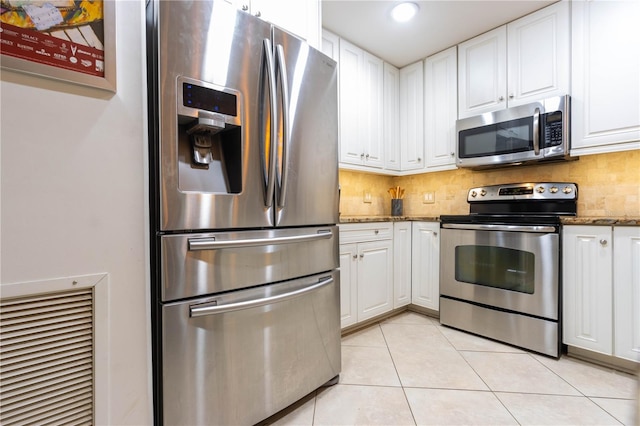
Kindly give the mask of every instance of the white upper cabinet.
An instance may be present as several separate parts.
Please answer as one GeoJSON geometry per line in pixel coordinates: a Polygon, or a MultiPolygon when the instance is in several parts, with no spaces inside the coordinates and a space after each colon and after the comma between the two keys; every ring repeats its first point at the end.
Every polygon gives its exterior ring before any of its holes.
{"type": "Polygon", "coordinates": [[[640,1],[574,1],[572,8],[572,155],[579,155],[628,150],[640,148],[640,24],[640,1]]]}
{"type": "Polygon", "coordinates": [[[467,41],[458,46],[459,82],[459,119],[472,116],[506,107],[506,27],[501,27],[467,41]]]}
{"type": "Polygon", "coordinates": [[[321,50],[324,54],[328,56],[337,62],[339,61],[339,36],[326,30],[322,30],[322,41],[321,50]]]}
{"type": "Polygon", "coordinates": [[[459,119],[523,104],[548,97],[570,93],[570,21],[568,1],[562,1],[458,45],[459,83],[459,119]]]}
{"type": "Polygon", "coordinates": [[[340,39],[339,56],[339,111],[340,127],[339,131],[340,145],[340,165],[349,165],[362,166],[370,168],[383,168],[382,124],[383,62],[379,59],[343,39],[340,39]]]}
{"type": "Polygon", "coordinates": [[[420,61],[405,67],[400,70],[400,135],[401,157],[401,170],[406,171],[423,169],[425,165],[424,160],[424,90],[423,63],[420,61]]]}
{"type": "Polygon", "coordinates": [[[305,40],[312,46],[318,49],[322,49],[321,40],[321,21],[320,0],[227,0],[238,8],[254,15],[288,31],[305,40]]]}
{"type": "Polygon", "coordinates": [[[385,168],[388,170],[399,171],[401,168],[401,155],[399,122],[400,118],[399,103],[399,71],[396,67],[384,62],[384,70],[383,83],[384,87],[383,106],[383,129],[384,135],[383,142],[385,149],[385,168]]]}
{"type": "Polygon", "coordinates": [[[570,23],[569,2],[563,1],[517,20],[507,25],[507,93],[509,106],[516,106],[528,103],[536,100],[570,93],[570,23]]]}
{"type": "Polygon", "coordinates": [[[438,171],[456,168],[455,161],[456,140],[457,136],[455,126],[455,122],[457,118],[457,51],[455,46],[430,57],[425,60],[425,114],[424,118],[426,161],[427,171],[438,171]]]}

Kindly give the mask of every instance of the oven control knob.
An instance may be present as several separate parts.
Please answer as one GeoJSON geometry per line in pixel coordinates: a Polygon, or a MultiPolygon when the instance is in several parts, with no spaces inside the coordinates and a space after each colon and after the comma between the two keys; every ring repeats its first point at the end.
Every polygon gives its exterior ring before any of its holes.
{"type": "Polygon", "coordinates": [[[568,186],[567,186],[563,188],[563,193],[568,194],[570,194],[572,192],[572,188],[568,186]]]}
{"type": "Polygon", "coordinates": [[[556,193],[557,193],[559,189],[557,187],[553,186],[549,189],[550,192],[555,194],[556,193]]]}
{"type": "Polygon", "coordinates": [[[536,191],[539,193],[543,193],[545,192],[545,188],[542,186],[540,186],[536,188],[536,191]]]}
{"type": "Polygon", "coordinates": [[[487,194],[486,190],[482,189],[480,192],[480,194],[481,196],[485,196],[487,194]]]}
{"type": "Polygon", "coordinates": [[[475,190],[471,192],[471,195],[474,199],[477,195],[477,192],[475,190]]]}

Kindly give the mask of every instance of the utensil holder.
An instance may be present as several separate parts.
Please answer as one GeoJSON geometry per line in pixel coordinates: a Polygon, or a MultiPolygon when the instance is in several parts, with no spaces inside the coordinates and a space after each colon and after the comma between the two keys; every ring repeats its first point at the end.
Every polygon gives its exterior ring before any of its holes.
{"type": "Polygon", "coordinates": [[[394,216],[402,216],[403,214],[403,200],[401,199],[391,199],[391,215],[394,216]]]}

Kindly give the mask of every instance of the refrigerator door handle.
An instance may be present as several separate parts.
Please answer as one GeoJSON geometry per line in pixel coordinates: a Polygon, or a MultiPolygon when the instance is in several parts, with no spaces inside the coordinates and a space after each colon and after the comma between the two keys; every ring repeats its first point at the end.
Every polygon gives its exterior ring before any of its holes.
{"type": "Polygon", "coordinates": [[[329,276],[318,279],[318,282],[310,286],[305,287],[289,292],[273,296],[258,299],[239,302],[221,305],[217,305],[217,301],[210,302],[202,304],[191,305],[189,308],[189,317],[198,317],[254,308],[266,305],[285,301],[293,298],[298,297],[326,286],[334,282],[333,277],[329,276]]]}
{"type": "Polygon", "coordinates": [[[271,207],[273,202],[276,182],[275,176],[277,163],[276,159],[277,147],[277,126],[274,125],[277,121],[276,77],[272,46],[270,39],[263,39],[264,54],[267,71],[268,86],[269,90],[270,110],[269,122],[267,127],[270,131],[270,135],[262,134],[262,144],[260,152],[262,159],[261,163],[264,169],[262,174],[266,174],[266,182],[265,207],[271,207]]]}
{"type": "Polygon", "coordinates": [[[332,238],[333,235],[330,230],[319,230],[317,233],[300,235],[264,238],[216,241],[215,237],[201,238],[192,238],[188,239],[188,251],[211,250],[249,247],[306,242],[332,238]]]}
{"type": "Polygon", "coordinates": [[[280,79],[282,103],[283,136],[282,145],[281,172],[281,177],[278,198],[278,207],[285,207],[285,200],[287,191],[288,173],[287,160],[288,162],[288,149],[290,141],[289,122],[289,104],[288,81],[284,51],[283,46],[279,44],[276,47],[278,76],[280,79]]]}

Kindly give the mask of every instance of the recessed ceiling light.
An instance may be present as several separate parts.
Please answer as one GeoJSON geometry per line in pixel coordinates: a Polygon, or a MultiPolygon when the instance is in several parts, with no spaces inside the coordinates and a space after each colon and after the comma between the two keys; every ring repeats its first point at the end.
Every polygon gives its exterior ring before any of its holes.
{"type": "Polygon", "coordinates": [[[417,12],[419,8],[417,4],[409,2],[405,2],[399,4],[392,9],[391,15],[394,20],[398,22],[406,22],[413,18],[417,12]]]}

